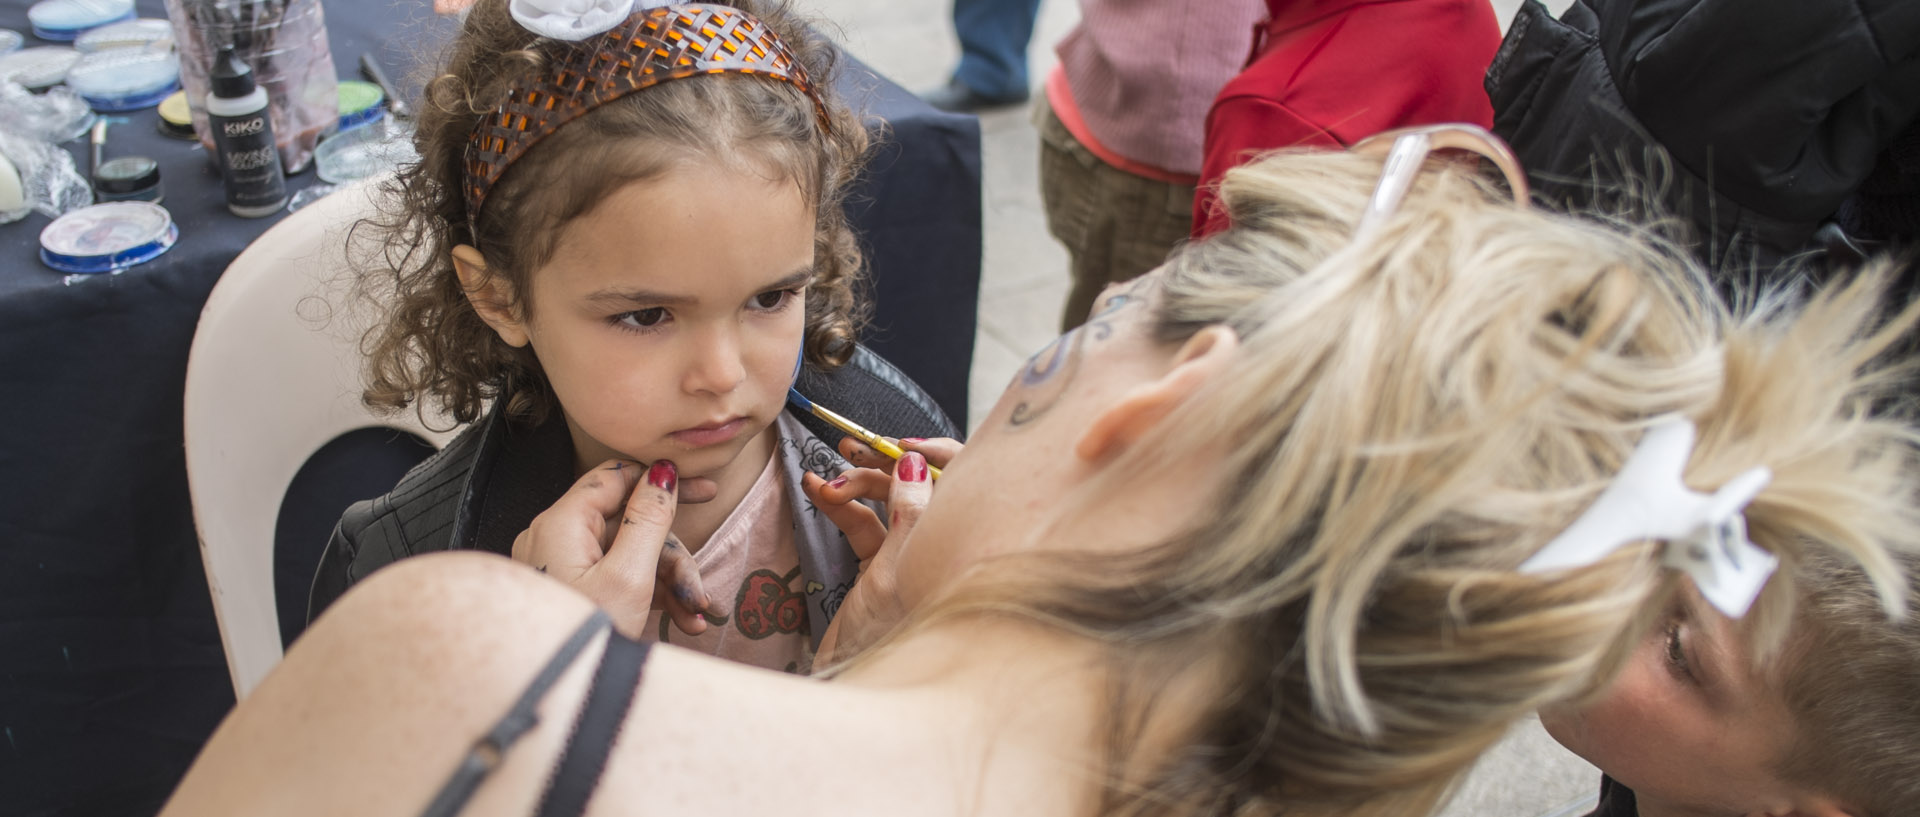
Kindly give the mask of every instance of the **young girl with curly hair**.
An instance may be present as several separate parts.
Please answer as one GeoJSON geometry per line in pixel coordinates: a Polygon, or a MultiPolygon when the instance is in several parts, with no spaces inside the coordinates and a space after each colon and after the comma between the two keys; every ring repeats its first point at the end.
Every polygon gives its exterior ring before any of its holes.
{"type": "Polygon", "coordinates": [[[415,140],[422,159],[388,184],[398,211],[359,226],[378,231],[385,253],[360,284],[385,306],[385,319],[368,334],[368,404],[393,410],[424,403],[472,427],[384,496],[350,507],[337,528],[314,581],[309,614],[316,616],[352,584],[387,563],[425,551],[472,549],[507,554],[568,578],[618,614],[621,630],[776,669],[802,670],[854,576],[856,562],[837,529],[808,509],[798,485],[803,472],[834,473],[846,466],[786,405],[789,384],[860,422],[900,436],[946,436],[956,431],[933,402],[898,371],[857,345],[861,254],[840,203],[868,142],[863,126],[832,94],[833,48],[781,6],[754,0],[705,4],[622,1],[481,0],[470,9],[440,74],[428,85],[415,140]],[[644,470],[653,485],[678,485],[681,500],[656,599],[622,593],[625,565],[593,553],[557,556],[514,545],[531,521],[595,465],[616,458],[644,470]]]}

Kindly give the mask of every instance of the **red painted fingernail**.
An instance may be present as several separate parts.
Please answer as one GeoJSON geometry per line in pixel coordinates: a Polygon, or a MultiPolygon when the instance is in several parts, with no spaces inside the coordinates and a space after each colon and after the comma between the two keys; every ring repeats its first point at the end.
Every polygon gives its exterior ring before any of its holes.
{"type": "Polygon", "coordinates": [[[707,622],[703,614],[696,614],[695,619],[702,623],[707,622]]]}
{"type": "Polygon", "coordinates": [[[656,461],[648,471],[647,480],[653,486],[669,493],[674,492],[677,482],[677,470],[674,464],[669,460],[662,459],[656,461]]]}
{"type": "Polygon", "coordinates": [[[840,488],[846,485],[849,481],[848,477],[842,475],[828,482],[826,486],[833,488],[840,488]]]}
{"type": "Polygon", "coordinates": [[[913,437],[903,438],[898,442],[904,444],[917,444],[925,442],[925,438],[913,437]]]}
{"type": "Polygon", "coordinates": [[[922,482],[927,479],[928,473],[924,457],[920,453],[908,451],[900,459],[896,468],[896,477],[907,482],[922,482]]]}

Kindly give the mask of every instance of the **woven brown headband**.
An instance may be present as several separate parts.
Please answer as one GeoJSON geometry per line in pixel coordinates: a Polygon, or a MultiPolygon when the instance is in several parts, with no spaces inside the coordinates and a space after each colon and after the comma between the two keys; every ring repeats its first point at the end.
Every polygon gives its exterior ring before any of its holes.
{"type": "Polygon", "coordinates": [[[830,131],[828,116],[815,86],[804,66],[768,26],[740,9],[712,4],[685,4],[638,11],[615,28],[585,40],[558,56],[544,73],[515,82],[504,104],[478,122],[467,143],[465,191],[469,229],[473,229],[485,198],[507,169],[533,146],[569,122],[612,100],[668,81],[701,75],[730,73],[761,76],[792,84],[812,99],[821,128],[830,131]]]}

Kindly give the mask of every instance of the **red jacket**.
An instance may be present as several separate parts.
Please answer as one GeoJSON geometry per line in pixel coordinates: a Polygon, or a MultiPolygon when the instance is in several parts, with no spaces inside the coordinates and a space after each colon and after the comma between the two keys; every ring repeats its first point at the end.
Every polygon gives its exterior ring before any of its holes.
{"type": "Polygon", "coordinates": [[[1482,81],[1502,38],[1498,20],[1488,0],[1267,0],[1270,19],[1259,30],[1250,64],[1221,90],[1207,116],[1201,186],[1195,200],[1193,236],[1202,237],[1227,226],[1226,216],[1215,212],[1213,190],[1224,173],[1261,151],[1292,146],[1346,147],[1369,135],[1399,127],[1444,122],[1465,122],[1491,128],[1492,109],[1482,81]]]}

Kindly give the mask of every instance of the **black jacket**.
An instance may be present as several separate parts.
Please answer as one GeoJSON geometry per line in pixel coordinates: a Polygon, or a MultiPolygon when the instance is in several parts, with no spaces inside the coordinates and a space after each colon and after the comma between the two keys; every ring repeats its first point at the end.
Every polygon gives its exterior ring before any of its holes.
{"type": "MultiPolygon", "coordinates": [[[[497,403],[487,416],[411,471],[387,495],[351,505],[337,525],[316,572],[309,600],[310,622],[353,584],[377,569],[405,557],[438,550],[473,549],[509,555],[513,539],[572,485],[572,447],[564,421],[556,415],[538,428],[507,421],[497,403]]],[[[892,365],[861,346],[848,364],[829,374],[806,369],[796,385],[804,396],[874,431],[891,436],[960,437],[961,433],[927,394],[892,365]]],[[[789,410],[822,441],[835,445],[845,434],[814,417],[789,410]]]]}
{"type": "Polygon", "coordinates": [[[1556,21],[1537,0],[1530,0],[1515,17],[1485,79],[1495,111],[1494,130],[1512,145],[1540,195],[1549,200],[1612,211],[1644,198],[1623,180],[1649,181],[1658,191],[1654,203],[1693,224],[1702,260],[1722,275],[1757,261],[1764,268],[1801,249],[1875,169],[1876,161],[1915,121],[1920,109],[1920,3],[1912,0],[1578,0],[1556,21]],[[1670,179],[1662,171],[1661,150],[1670,158],[1670,179]]]}

